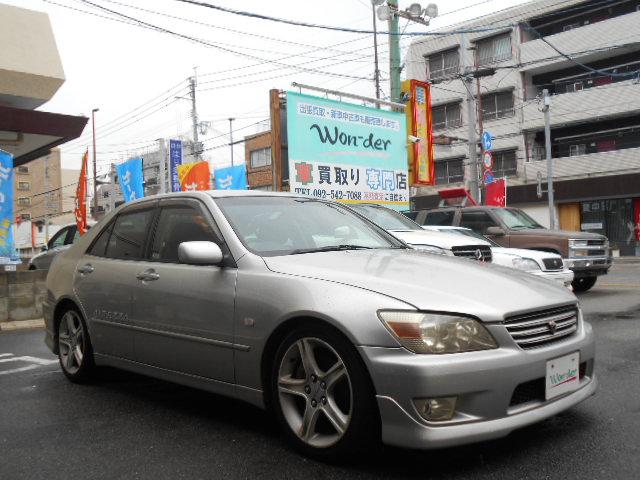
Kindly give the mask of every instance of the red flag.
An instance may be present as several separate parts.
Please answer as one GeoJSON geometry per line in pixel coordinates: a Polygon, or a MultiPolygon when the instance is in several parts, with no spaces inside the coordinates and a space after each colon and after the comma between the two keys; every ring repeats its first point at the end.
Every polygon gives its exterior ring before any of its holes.
{"type": "Polygon", "coordinates": [[[74,213],[75,215],[78,232],[82,235],[88,230],[87,226],[86,207],[87,183],[87,175],[88,149],[83,156],[82,161],[82,165],[76,192],[74,213]]]}
{"type": "Polygon", "coordinates": [[[507,188],[506,177],[501,179],[497,179],[492,182],[486,186],[486,205],[504,207],[506,206],[506,200],[507,188]]]}

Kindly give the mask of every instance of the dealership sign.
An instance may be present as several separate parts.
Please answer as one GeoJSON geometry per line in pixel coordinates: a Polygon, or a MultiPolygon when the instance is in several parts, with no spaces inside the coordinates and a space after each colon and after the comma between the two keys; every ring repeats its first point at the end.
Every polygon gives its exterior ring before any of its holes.
{"type": "Polygon", "coordinates": [[[405,114],[397,113],[290,92],[287,93],[287,120],[290,188],[291,192],[329,200],[335,200],[347,203],[377,203],[399,210],[406,210],[409,206],[409,190],[407,164],[407,136],[405,114]]]}

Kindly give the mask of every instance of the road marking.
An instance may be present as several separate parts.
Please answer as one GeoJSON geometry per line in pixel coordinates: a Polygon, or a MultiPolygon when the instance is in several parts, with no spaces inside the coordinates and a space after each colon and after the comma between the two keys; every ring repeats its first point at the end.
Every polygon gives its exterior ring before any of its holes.
{"type": "Polygon", "coordinates": [[[30,365],[0,371],[0,376],[32,370],[42,366],[50,365],[58,362],[58,360],[44,359],[38,357],[28,356],[22,356],[16,357],[9,353],[0,354],[0,364],[12,362],[28,362],[30,365]]]}

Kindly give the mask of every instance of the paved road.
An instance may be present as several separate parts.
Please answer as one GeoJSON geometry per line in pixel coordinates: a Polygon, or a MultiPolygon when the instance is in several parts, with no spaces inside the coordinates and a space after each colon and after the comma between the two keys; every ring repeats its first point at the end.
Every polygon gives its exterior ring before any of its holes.
{"type": "Polygon", "coordinates": [[[601,278],[596,289],[579,297],[597,334],[599,394],[562,415],[513,433],[507,439],[443,451],[423,452],[386,448],[381,455],[361,459],[348,466],[324,465],[298,456],[287,448],[267,416],[257,408],[206,393],[123,372],[104,370],[99,381],[86,387],[68,383],[55,364],[45,362],[54,358],[42,344],[42,331],[0,333],[0,479],[102,479],[297,478],[320,479],[402,478],[545,479],[640,479],[640,286],[640,266],[617,266],[609,277],[601,278]]]}

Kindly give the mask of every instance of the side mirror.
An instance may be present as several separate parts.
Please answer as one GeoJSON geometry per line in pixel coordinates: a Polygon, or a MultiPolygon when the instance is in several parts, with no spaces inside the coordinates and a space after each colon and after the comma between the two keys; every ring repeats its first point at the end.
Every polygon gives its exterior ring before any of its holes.
{"type": "Polygon", "coordinates": [[[45,252],[49,250],[48,244],[47,246],[46,244],[41,247],[41,252],[45,252]]]}
{"type": "Polygon", "coordinates": [[[178,247],[178,258],[181,263],[195,265],[219,265],[223,259],[223,255],[221,249],[216,243],[208,241],[189,241],[180,243],[178,247]]]}
{"type": "Polygon", "coordinates": [[[490,226],[492,227],[488,227],[485,233],[486,235],[493,236],[503,236],[505,235],[505,231],[500,227],[496,226],[490,226]]]}

